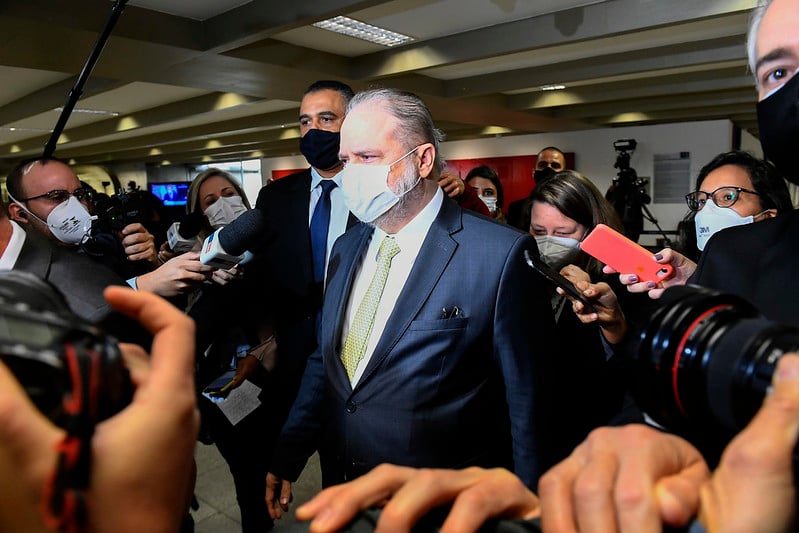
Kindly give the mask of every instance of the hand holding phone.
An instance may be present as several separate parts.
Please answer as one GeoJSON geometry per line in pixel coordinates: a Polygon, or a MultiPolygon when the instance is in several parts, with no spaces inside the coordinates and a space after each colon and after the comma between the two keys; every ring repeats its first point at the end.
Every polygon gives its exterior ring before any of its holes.
{"type": "Polygon", "coordinates": [[[652,253],[615,230],[603,224],[598,224],[583,240],[580,245],[581,249],[588,254],[611,267],[621,274],[635,274],[640,281],[650,281],[656,283],[668,278],[673,274],[673,266],[666,264],[660,264],[655,261],[652,253]]]}
{"type": "Polygon", "coordinates": [[[577,288],[573,283],[539,259],[532,256],[528,250],[525,250],[524,253],[526,261],[530,267],[552,284],[562,289],[566,294],[582,303],[589,312],[595,313],[596,309],[577,288]]]}

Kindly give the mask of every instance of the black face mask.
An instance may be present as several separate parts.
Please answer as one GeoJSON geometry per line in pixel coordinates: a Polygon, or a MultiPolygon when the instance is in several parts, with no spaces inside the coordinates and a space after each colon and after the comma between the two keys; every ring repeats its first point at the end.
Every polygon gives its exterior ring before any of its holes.
{"type": "Polygon", "coordinates": [[[778,90],[763,100],[757,103],[757,111],[760,141],[765,157],[775,165],[785,178],[795,184],[799,184],[799,157],[797,157],[797,148],[799,148],[799,75],[796,75],[778,90]]]}
{"type": "Polygon", "coordinates": [[[339,165],[340,161],[338,156],[340,140],[340,134],[337,132],[331,132],[323,130],[311,129],[300,139],[300,150],[310,165],[320,170],[326,171],[331,170],[339,165]]]}

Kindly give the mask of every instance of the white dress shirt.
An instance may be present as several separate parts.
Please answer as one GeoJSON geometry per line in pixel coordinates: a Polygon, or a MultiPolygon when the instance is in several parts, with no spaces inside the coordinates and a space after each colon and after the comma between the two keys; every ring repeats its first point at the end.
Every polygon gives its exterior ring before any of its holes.
{"type": "MultiPolygon", "coordinates": [[[[432,224],[439,212],[443,201],[443,192],[439,187],[433,198],[414,219],[394,235],[400,250],[393,258],[384,289],[378,305],[372,330],[362,359],[359,363],[351,381],[353,388],[361,377],[371,357],[410,273],[424,241],[432,224]]],[[[378,250],[386,234],[382,229],[375,228],[362,263],[355,276],[343,323],[342,338],[342,346],[358,308],[369,286],[377,268],[378,250]]]]}
{"type": "MultiPolygon", "coordinates": [[[[346,231],[349,214],[349,210],[345,204],[341,190],[341,180],[340,173],[330,179],[336,183],[337,187],[333,188],[330,193],[331,205],[331,215],[328,230],[325,270],[325,277],[327,274],[327,262],[329,258],[332,247],[336,239],[346,231]]],[[[318,173],[315,168],[311,167],[311,187],[308,217],[309,229],[314,211],[323,191],[320,185],[323,178],[318,173]]]]}
{"type": "Polygon", "coordinates": [[[10,219],[9,221],[12,227],[12,234],[6,248],[0,256],[0,270],[10,270],[14,268],[24,243],[26,236],[25,232],[17,223],[10,219]]]}

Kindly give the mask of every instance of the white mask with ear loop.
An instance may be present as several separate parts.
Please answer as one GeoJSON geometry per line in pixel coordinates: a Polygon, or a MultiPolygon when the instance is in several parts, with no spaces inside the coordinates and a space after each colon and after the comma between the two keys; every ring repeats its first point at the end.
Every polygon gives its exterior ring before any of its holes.
{"type": "Polygon", "coordinates": [[[93,221],[97,219],[97,216],[92,216],[81,202],[74,196],[70,196],[68,200],[55,207],[48,215],[46,221],[37,216],[9,194],[9,198],[27,213],[47,226],[55,238],[66,244],[81,244],[89,239],[93,221]]]}
{"type": "Polygon", "coordinates": [[[400,198],[415,188],[421,179],[419,176],[413,186],[397,194],[389,188],[387,182],[391,167],[417,150],[420,146],[417,146],[392,163],[386,165],[370,164],[347,164],[341,172],[341,190],[345,205],[360,220],[367,223],[372,222],[399,202],[400,198]]]}
{"type": "Polygon", "coordinates": [[[241,196],[234,195],[229,197],[220,197],[204,211],[205,216],[207,217],[212,228],[217,229],[226,226],[247,210],[245,205],[241,196]]]}
{"type": "Polygon", "coordinates": [[[695,227],[697,242],[697,248],[703,251],[708,240],[717,232],[727,228],[749,224],[753,222],[755,218],[767,212],[767,210],[757,214],[744,217],[731,208],[723,208],[716,206],[712,200],[708,200],[700,211],[696,212],[695,219],[695,227]]]}

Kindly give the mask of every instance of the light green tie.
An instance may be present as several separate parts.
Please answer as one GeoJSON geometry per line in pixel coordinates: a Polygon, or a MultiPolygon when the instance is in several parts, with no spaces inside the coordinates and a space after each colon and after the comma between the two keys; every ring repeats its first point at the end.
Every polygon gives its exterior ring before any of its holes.
{"type": "Polygon", "coordinates": [[[348,375],[351,380],[359,363],[363,357],[373,326],[376,312],[386,282],[392,259],[400,250],[393,236],[386,236],[381,243],[378,251],[377,268],[369,286],[362,300],[359,305],[349,330],[342,349],[341,358],[348,375]]]}

